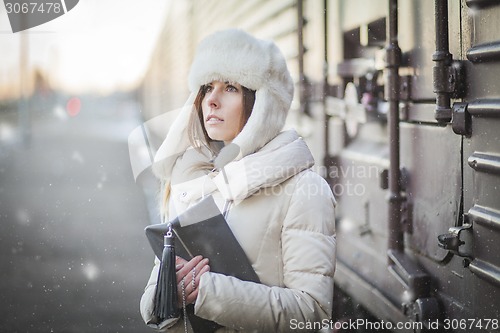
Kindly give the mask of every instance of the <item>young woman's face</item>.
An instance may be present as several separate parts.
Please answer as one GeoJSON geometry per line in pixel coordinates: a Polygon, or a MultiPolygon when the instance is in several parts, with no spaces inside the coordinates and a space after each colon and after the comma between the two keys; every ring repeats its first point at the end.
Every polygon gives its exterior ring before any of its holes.
{"type": "Polygon", "coordinates": [[[233,140],[241,131],[243,114],[243,91],[241,85],[234,83],[222,82],[218,81],[214,81],[206,85],[206,92],[202,102],[203,122],[208,135],[212,140],[223,141],[227,144],[233,140]]]}

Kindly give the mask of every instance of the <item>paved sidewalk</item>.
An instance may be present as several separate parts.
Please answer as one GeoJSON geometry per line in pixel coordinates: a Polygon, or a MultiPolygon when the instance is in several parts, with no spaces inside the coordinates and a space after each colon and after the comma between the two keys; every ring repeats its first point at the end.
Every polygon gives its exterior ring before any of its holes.
{"type": "MultiPolygon", "coordinates": [[[[70,116],[63,108],[41,112],[31,117],[31,142],[28,148],[0,137],[0,332],[152,332],[143,323],[139,313],[139,301],[153,262],[153,256],[143,232],[144,227],[150,222],[146,199],[140,186],[134,182],[128,155],[127,138],[131,130],[140,124],[138,106],[129,100],[117,96],[105,98],[81,98],[81,110],[74,116],[70,116]]],[[[17,123],[9,124],[10,119],[0,117],[2,126],[16,129],[17,123]]]]}

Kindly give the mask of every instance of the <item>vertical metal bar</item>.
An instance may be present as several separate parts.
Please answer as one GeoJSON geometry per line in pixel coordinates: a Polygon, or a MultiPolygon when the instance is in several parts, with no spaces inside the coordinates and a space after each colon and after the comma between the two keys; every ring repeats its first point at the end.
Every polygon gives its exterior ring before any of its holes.
{"type": "Polygon", "coordinates": [[[389,132],[390,163],[389,172],[389,229],[388,250],[404,251],[404,237],[401,224],[401,202],[402,200],[400,178],[400,153],[399,116],[399,100],[400,96],[399,73],[399,68],[401,61],[401,51],[398,44],[398,4],[397,0],[389,0],[389,14],[387,28],[387,37],[388,43],[386,47],[386,75],[385,94],[389,104],[388,124],[389,132]]]}
{"type": "Polygon", "coordinates": [[[306,108],[305,80],[304,69],[304,57],[305,49],[304,51],[303,31],[304,27],[303,6],[303,0],[297,0],[297,25],[298,47],[298,59],[299,81],[298,85],[299,91],[300,111],[302,113],[307,111],[306,108]]]}
{"type": "MultiPolygon", "coordinates": [[[[324,114],[324,149],[325,153],[324,158],[324,163],[327,171],[330,163],[329,152],[330,152],[329,145],[329,123],[330,117],[326,111],[327,103],[327,99],[329,87],[329,82],[328,78],[329,74],[328,59],[328,18],[328,0],[323,0],[323,19],[324,41],[323,39],[324,51],[323,74],[323,94],[322,98],[324,114]]],[[[325,177],[328,182],[330,181],[329,172],[327,172],[325,177]]]]}
{"type": "Polygon", "coordinates": [[[436,50],[433,56],[433,61],[436,63],[433,69],[433,81],[434,91],[436,94],[436,100],[435,119],[441,122],[450,122],[452,113],[450,98],[453,90],[449,81],[452,61],[452,57],[449,51],[448,13],[448,0],[435,0],[435,36],[436,50]]]}

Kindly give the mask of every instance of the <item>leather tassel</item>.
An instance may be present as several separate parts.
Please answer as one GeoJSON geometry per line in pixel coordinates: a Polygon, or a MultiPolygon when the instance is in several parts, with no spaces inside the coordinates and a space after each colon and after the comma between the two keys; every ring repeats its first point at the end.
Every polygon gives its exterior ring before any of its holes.
{"type": "Polygon", "coordinates": [[[155,294],[155,300],[153,314],[158,318],[159,322],[167,319],[179,317],[177,288],[175,260],[176,258],[174,243],[175,237],[172,231],[172,227],[169,223],[169,228],[164,237],[164,245],[155,294]]]}

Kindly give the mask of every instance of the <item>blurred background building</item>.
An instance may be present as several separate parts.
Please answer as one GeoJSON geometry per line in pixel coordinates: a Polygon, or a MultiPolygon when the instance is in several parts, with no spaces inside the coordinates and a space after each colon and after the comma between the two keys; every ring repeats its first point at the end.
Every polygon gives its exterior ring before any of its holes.
{"type": "Polygon", "coordinates": [[[135,182],[131,168],[127,139],[132,130],[142,123],[141,108],[136,96],[167,11],[168,1],[81,1],[73,10],[50,22],[15,34],[11,31],[5,5],[0,5],[0,310],[0,332],[149,332],[139,315],[139,301],[153,263],[153,256],[143,232],[144,227],[155,221],[154,204],[147,200],[142,187],[135,182]]]}

